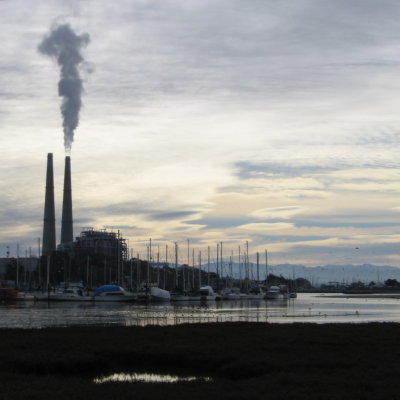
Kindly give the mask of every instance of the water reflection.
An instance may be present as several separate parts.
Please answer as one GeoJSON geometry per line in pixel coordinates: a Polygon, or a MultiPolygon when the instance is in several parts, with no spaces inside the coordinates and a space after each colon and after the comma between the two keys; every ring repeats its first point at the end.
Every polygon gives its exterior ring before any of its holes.
{"type": "Polygon", "coordinates": [[[154,383],[169,383],[186,382],[201,381],[206,382],[210,382],[213,380],[209,377],[197,377],[193,376],[187,377],[182,377],[173,375],[165,374],[161,375],[161,374],[140,373],[129,374],[119,373],[115,373],[108,376],[98,378],[94,379],[94,383],[101,384],[109,382],[126,382],[131,383],[135,382],[154,383]]]}
{"type": "Polygon", "coordinates": [[[334,298],[318,294],[299,294],[297,299],[274,301],[259,300],[210,302],[205,304],[193,303],[142,305],[137,304],[69,302],[62,303],[28,302],[20,302],[13,304],[0,304],[0,328],[39,328],[55,326],[88,325],[121,325],[125,326],[166,325],[173,325],[185,323],[230,322],[242,321],[279,323],[304,322],[324,323],[331,322],[350,322],[391,321],[400,322],[400,299],[386,298],[347,298],[343,296],[334,298]]]}

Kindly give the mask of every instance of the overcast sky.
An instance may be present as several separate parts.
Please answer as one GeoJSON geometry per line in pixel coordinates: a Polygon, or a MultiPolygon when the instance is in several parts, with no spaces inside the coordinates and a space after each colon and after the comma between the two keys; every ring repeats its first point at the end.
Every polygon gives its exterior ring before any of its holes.
{"type": "Polygon", "coordinates": [[[59,242],[64,158],[64,143],[58,84],[60,70],[56,61],[40,53],[37,48],[54,25],[68,23],[79,36],[87,32],[91,41],[81,50],[86,61],[80,68],[84,89],[79,125],[76,129],[71,154],[75,236],[85,227],[119,229],[135,253],[144,249],[148,239],[161,246],[186,245],[187,238],[205,256],[208,247],[223,241],[226,258],[248,242],[251,254],[268,249],[271,264],[298,263],[308,265],[373,263],[400,266],[400,180],[399,159],[400,123],[400,2],[393,0],[295,0],[120,0],[116,2],[57,0],[1,0],[0,4],[1,26],[0,67],[0,256],[5,256],[7,244],[13,254],[17,243],[36,252],[38,237],[42,237],[46,159],[48,151],[54,154],[57,238],[59,242]]]}

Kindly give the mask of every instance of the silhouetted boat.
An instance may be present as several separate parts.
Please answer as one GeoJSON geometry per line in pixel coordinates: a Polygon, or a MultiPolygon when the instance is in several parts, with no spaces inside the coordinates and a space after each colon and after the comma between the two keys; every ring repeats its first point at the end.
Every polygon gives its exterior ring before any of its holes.
{"type": "Polygon", "coordinates": [[[88,294],[83,284],[81,282],[77,283],[70,283],[59,287],[51,291],[50,290],[46,293],[36,296],[36,300],[41,301],[76,301],[80,302],[85,301],[93,301],[93,297],[88,294]]]}
{"type": "Polygon", "coordinates": [[[18,291],[16,288],[10,287],[0,287],[0,301],[13,301],[17,299],[18,291]]]}

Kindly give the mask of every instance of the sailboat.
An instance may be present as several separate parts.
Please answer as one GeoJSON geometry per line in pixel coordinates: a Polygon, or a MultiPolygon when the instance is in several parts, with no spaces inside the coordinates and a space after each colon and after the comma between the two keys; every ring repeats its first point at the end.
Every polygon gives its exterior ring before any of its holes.
{"type": "MultiPolygon", "coordinates": [[[[152,243],[150,238],[148,250],[148,258],[146,274],[146,281],[139,290],[137,294],[137,301],[154,302],[170,302],[171,298],[170,292],[166,290],[159,287],[159,275],[156,283],[150,283],[150,271],[152,256],[152,243]]],[[[157,264],[158,272],[159,274],[159,259],[158,257],[157,264]]],[[[158,253],[159,258],[159,252],[158,253]]]]}
{"type": "Polygon", "coordinates": [[[178,247],[175,243],[176,279],[176,285],[177,289],[171,293],[171,301],[176,302],[183,302],[187,301],[191,302],[212,301],[216,300],[217,296],[218,296],[210,285],[201,286],[202,281],[201,276],[201,251],[199,254],[199,272],[198,283],[200,287],[197,290],[195,287],[195,272],[194,249],[192,255],[192,268],[189,268],[190,256],[189,239],[188,242],[188,264],[181,267],[181,284],[180,288],[178,282],[178,255],[177,257],[178,247]],[[192,275],[191,290],[186,290],[186,285],[185,272],[192,270],[192,275]]]}

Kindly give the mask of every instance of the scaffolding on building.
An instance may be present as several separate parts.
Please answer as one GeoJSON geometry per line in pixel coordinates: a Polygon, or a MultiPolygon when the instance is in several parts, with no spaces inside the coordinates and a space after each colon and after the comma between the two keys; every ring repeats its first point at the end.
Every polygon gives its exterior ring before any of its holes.
{"type": "Polygon", "coordinates": [[[119,230],[116,232],[109,232],[105,229],[96,230],[93,228],[85,228],[76,239],[74,243],[74,251],[91,253],[96,255],[116,258],[122,261],[126,260],[129,255],[128,247],[125,239],[121,235],[119,230]]]}

